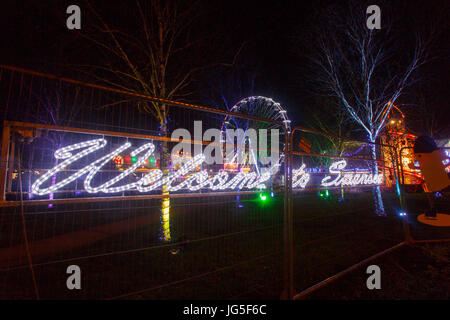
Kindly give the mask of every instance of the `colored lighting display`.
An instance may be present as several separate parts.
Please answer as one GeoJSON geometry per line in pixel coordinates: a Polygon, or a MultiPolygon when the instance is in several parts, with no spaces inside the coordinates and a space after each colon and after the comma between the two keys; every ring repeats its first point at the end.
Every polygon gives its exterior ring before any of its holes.
{"type": "Polygon", "coordinates": [[[119,166],[124,164],[124,158],[122,156],[118,155],[114,157],[113,156],[113,161],[119,166]]]}
{"type": "MultiPolygon", "coordinates": [[[[71,175],[47,187],[41,187],[54,176],[70,167],[75,162],[100,149],[104,148],[107,143],[106,139],[96,139],[71,145],[59,149],[54,153],[55,158],[63,160],[56,166],[41,175],[32,185],[32,193],[39,195],[50,194],[84,176],[84,190],[90,193],[114,193],[133,190],[141,192],[146,192],[165,187],[168,193],[184,189],[195,191],[202,189],[217,190],[235,189],[239,190],[246,189],[266,189],[266,183],[278,169],[277,164],[272,168],[261,174],[252,171],[231,173],[224,171],[213,173],[204,170],[196,172],[205,160],[205,156],[200,154],[186,161],[179,169],[171,171],[168,175],[164,176],[162,171],[158,169],[152,170],[134,182],[122,185],[116,186],[119,182],[130,176],[148,160],[154,158],[151,156],[155,150],[155,146],[151,143],[147,143],[137,148],[125,157],[125,164],[129,160],[132,164],[115,177],[97,186],[92,186],[93,179],[110,160],[121,162],[118,154],[131,147],[131,143],[126,143],[109,153],[77,170],[73,170],[71,175]]],[[[322,179],[321,186],[325,187],[334,186],[378,185],[382,183],[383,174],[372,174],[368,172],[344,170],[348,163],[344,160],[340,160],[331,164],[328,170],[329,174],[322,179]]],[[[310,179],[310,173],[306,172],[304,163],[300,168],[293,170],[292,186],[305,188],[310,179]]],[[[267,195],[262,194],[261,200],[267,199],[267,195]]]]}

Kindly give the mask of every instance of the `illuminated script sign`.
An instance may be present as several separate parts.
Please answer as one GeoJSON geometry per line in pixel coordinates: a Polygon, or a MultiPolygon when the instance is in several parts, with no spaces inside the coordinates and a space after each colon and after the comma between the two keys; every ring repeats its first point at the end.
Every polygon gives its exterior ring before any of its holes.
{"type": "MultiPolygon", "coordinates": [[[[155,153],[155,145],[151,143],[146,143],[133,150],[130,155],[135,161],[130,166],[114,173],[114,177],[108,177],[99,184],[96,179],[99,173],[107,164],[112,162],[117,163],[117,157],[132,146],[129,142],[122,144],[114,150],[93,161],[88,159],[89,163],[80,169],[73,169],[73,164],[81,162],[91,154],[105,147],[108,142],[104,139],[96,139],[74,144],[56,150],[53,156],[61,162],[41,175],[32,185],[32,193],[36,195],[47,195],[62,189],[84,176],[83,187],[85,192],[92,194],[100,193],[111,194],[127,191],[136,191],[143,193],[160,189],[164,186],[169,191],[187,190],[191,191],[206,190],[238,190],[266,189],[266,184],[278,171],[279,164],[262,171],[242,171],[232,174],[224,170],[217,172],[199,169],[205,160],[205,156],[201,154],[192,157],[182,165],[168,174],[164,174],[163,170],[155,168],[140,176],[136,175],[137,170],[155,153]]],[[[382,174],[365,171],[346,171],[346,160],[340,160],[331,164],[325,177],[319,182],[322,187],[336,186],[377,185],[382,183],[382,174]]],[[[292,188],[305,188],[312,177],[304,163],[300,168],[292,170],[292,188]]]]}

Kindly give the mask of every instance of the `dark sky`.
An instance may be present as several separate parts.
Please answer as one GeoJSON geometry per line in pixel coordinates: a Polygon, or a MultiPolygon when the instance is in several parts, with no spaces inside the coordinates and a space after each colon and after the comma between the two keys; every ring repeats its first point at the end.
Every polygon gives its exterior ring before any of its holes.
{"type": "MultiPolygon", "coordinates": [[[[231,48],[238,47],[242,42],[246,42],[244,53],[246,59],[257,61],[261,66],[262,74],[259,81],[262,95],[270,95],[286,107],[293,118],[307,116],[309,100],[302,73],[306,61],[302,55],[302,48],[296,48],[293,39],[296,35],[309,32],[310,28],[320,26],[321,21],[317,20],[317,13],[331,3],[345,3],[345,1],[241,1],[229,0],[227,1],[205,1],[204,5],[210,12],[204,21],[206,30],[209,22],[212,30],[217,30],[217,40],[231,48]]],[[[73,32],[66,29],[65,24],[66,15],[65,10],[69,4],[79,4],[83,13],[85,1],[8,1],[2,1],[0,24],[3,45],[0,56],[1,63],[24,67],[41,71],[76,77],[77,75],[60,68],[55,62],[74,63],[80,58],[95,60],[97,57],[91,46],[73,32]]],[[[426,89],[429,100],[442,110],[448,110],[449,105],[447,96],[449,79],[448,25],[443,25],[430,53],[435,58],[421,70],[424,77],[430,78],[431,88],[426,89]]],[[[397,19],[404,22],[404,26],[416,23],[426,23],[433,19],[435,14],[449,11],[448,1],[392,1],[392,7],[397,19]]],[[[127,8],[130,1],[91,1],[105,17],[126,25],[133,17],[128,14],[127,8]]],[[[410,36],[406,26],[405,37],[410,36]]],[[[296,123],[302,122],[299,118],[296,123]]]]}

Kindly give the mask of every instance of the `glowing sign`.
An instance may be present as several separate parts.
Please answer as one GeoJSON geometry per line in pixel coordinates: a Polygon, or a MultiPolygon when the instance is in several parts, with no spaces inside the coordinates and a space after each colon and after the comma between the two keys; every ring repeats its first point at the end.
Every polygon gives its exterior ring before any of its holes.
{"type": "MultiPolygon", "coordinates": [[[[54,154],[55,158],[63,161],[39,177],[32,185],[32,194],[43,195],[52,193],[85,175],[83,187],[87,193],[116,193],[126,191],[150,192],[164,186],[171,192],[184,189],[195,191],[202,189],[216,190],[237,189],[266,189],[265,183],[278,171],[278,164],[261,174],[247,170],[238,172],[233,177],[228,171],[222,171],[211,175],[207,170],[195,171],[205,161],[205,157],[202,153],[187,161],[178,169],[165,176],[161,170],[157,169],[153,170],[134,182],[115,186],[127,177],[132,176],[151,156],[155,150],[154,144],[147,143],[139,147],[130,153],[132,165],[113,178],[96,187],[92,185],[93,179],[102,168],[110,161],[116,162],[120,153],[131,147],[131,143],[126,143],[109,153],[92,162],[58,182],[53,179],[53,184],[47,187],[42,187],[45,183],[80,159],[105,147],[108,142],[104,139],[97,139],[75,144],[58,149],[54,154]]],[[[336,186],[375,185],[382,183],[382,174],[372,174],[368,172],[351,172],[342,170],[348,165],[344,159],[331,164],[329,171],[330,176],[324,177],[321,182],[323,187],[336,186]]],[[[293,188],[299,187],[305,188],[310,179],[310,174],[305,171],[306,166],[304,163],[300,168],[293,170],[292,183],[293,188]]]]}
{"type": "Polygon", "coordinates": [[[293,180],[292,184],[292,188],[295,188],[299,186],[302,188],[305,188],[307,183],[308,183],[310,178],[310,174],[306,173],[305,170],[306,164],[304,164],[298,169],[294,169],[293,171],[293,175],[292,180],[293,180]]]}
{"type": "Polygon", "coordinates": [[[344,186],[367,185],[375,184],[377,185],[382,183],[383,175],[381,174],[359,173],[347,172],[343,171],[347,164],[345,160],[340,160],[330,165],[329,172],[337,175],[333,181],[328,181],[333,178],[330,176],[328,176],[323,179],[321,185],[325,187],[330,186],[344,186]]]}
{"type": "Polygon", "coordinates": [[[253,172],[246,173],[240,172],[229,180],[228,172],[222,172],[209,178],[206,171],[202,171],[194,174],[177,185],[172,185],[176,180],[192,171],[206,160],[203,154],[199,155],[188,161],[178,170],[163,178],[163,174],[161,170],[155,170],[147,174],[136,182],[116,187],[111,187],[131,174],[147,160],[153,152],[155,147],[152,143],[148,143],[138,148],[131,153],[132,157],[136,158],[135,162],[130,167],[114,178],[96,187],[91,186],[91,182],[95,176],[107,162],[111,161],[117,154],[129,148],[132,145],[128,142],[108,154],[93,162],[64,179],[46,188],[40,187],[53,176],[76,161],[104,147],[107,142],[102,138],[93,140],[64,147],[55,151],[55,158],[65,160],[48,171],[35,181],[32,186],[32,193],[39,195],[50,194],[72,182],[84,175],[87,174],[84,183],[84,189],[90,193],[114,193],[132,190],[143,192],[154,190],[162,185],[166,185],[169,191],[176,191],[182,189],[188,189],[192,191],[204,188],[208,188],[212,190],[221,190],[239,188],[246,188],[250,189],[255,188],[265,188],[264,182],[270,178],[270,173],[266,173],[262,175],[258,176],[253,172]],[[78,153],[72,154],[77,149],[78,153]],[[138,156],[144,152],[144,156],[138,156]]]}

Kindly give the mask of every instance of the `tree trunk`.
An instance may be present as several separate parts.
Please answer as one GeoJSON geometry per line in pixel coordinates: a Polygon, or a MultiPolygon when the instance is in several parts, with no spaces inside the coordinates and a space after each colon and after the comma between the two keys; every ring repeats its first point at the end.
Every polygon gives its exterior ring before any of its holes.
{"type": "MultiPolygon", "coordinates": [[[[162,194],[163,196],[161,206],[161,238],[165,241],[171,241],[170,226],[170,200],[168,187],[165,183],[162,186],[162,194]]],[[[169,175],[169,164],[170,158],[167,141],[162,141],[161,145],[160,168],[163,174],[163,179],[169,175]]],[[[163,137],[167,137],[167,128],[166,113],[165,106],[162,106],[162,113],[164,116],[160,123],[161,127],[161,133],[163,137]]]]}
{"type": "MultiPolygon", "coordinates": [[[[380,216],[386,216],[383,202],[381,194],[380,186],[378,185],[374,187],[373,186],[372,191],[374,201],[374,205],[375,213],[380,216]]],[[[372,175],[378,174],[377,158],[376,153],[376,145],[372,144],[371,145],[371,155],[373,160],[373,165],[371,169],[372,175]]]]}
{"type": "MultiPolygon", "coordinates": [[[[51,185],[52,186],[54,186],[56,183],[56,174],[52,176],[51,185]]],[[[49,195],[49,200],[53,200],[54,198],[54,194],[52,191],[49,195]]],[[[54,161],[53,167],[56,167],[58,164],[58,160],[56,157],[54,161]]],[[[49,205],[48,203],[48,208],[52,208],[53,206],[54,205],[50,203],[49,205]]],[[[60,147],[60,145],[59,145],[57,149],[61,148],[60,147]]]]}

